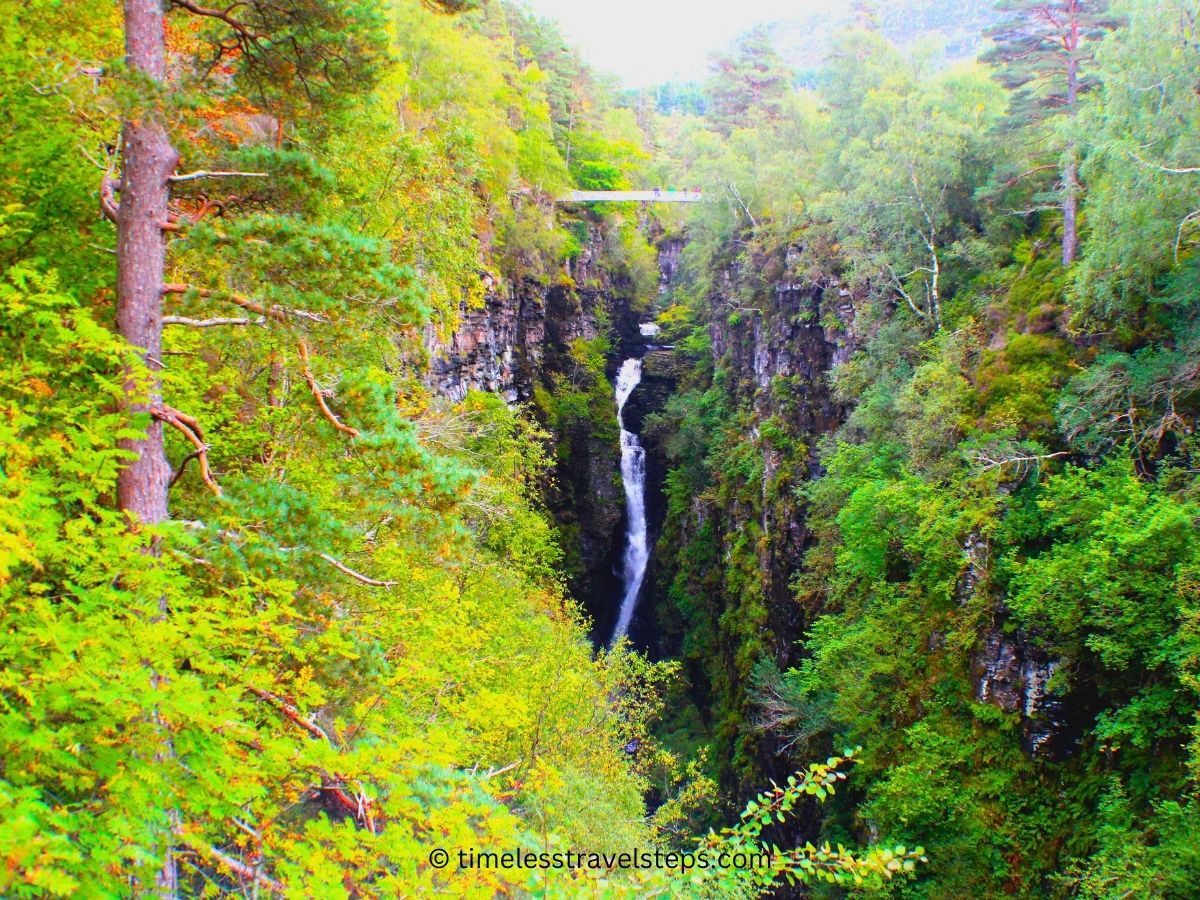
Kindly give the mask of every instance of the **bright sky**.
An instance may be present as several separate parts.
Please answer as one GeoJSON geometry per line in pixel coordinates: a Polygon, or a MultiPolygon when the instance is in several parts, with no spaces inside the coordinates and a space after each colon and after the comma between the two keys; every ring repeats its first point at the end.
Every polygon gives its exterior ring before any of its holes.
{"type": "Polygon", "coordinates": [[[582,49],[587,59],[598,69],[614,73],[630,86],[644,86],[674,79],[700,78],[706,73],[708,52],[725,47],[738,35],[754,25],[790,17],[815,8],[829,8],[843,5],[836,0],[525,0],[536,12],[559,21],[566,35],[582,49]]]}

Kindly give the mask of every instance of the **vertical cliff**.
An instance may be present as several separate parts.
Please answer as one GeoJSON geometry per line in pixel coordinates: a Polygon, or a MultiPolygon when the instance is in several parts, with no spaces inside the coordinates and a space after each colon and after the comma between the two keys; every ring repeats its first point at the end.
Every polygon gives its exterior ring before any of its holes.
{"type": "Polygon", "coordinates": [[[727,784],[749,787],[767,774],[786,774],[773,738],[757,729],[749,694],[755,666],[765,660],[783,668],[793,663],[794,644],[806,623],[792,585],[812,539],[797,488],[819,472],[817,442],[841,426],[846,412],[832,394],[828,375],[857,345],[852,299],[835,279],[817,279],[799,271],[796,254],[783,248],[744,265],[726,264],[711,277],[707,319],[689,340],[689,369],[680,379],[680,392],[652,429],[672,471],[666,476],[666,514],[654,583],[658,623],[657,652],[685,660],[691,685],[691,699],[704,716],[727,784]]]}

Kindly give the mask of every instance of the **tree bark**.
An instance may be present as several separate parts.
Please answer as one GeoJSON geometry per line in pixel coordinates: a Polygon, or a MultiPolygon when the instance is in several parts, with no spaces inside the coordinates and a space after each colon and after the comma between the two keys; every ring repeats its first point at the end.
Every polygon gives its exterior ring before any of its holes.
{"type": "MultiPolygon", "coordinates": [[[[1064,267],[1070,267],[1076,258],[1078,247],[1078,200],[1080,189],[1078,177],[1078,162],[1076,145],[1073,141],[1068,144],[1063,182],[1064,196],[1063,204],[1064,226],[1062,257],[1064,267]]],[[[1065,47],[1068,53],[1067,72],[1067,109],[1069,117],[1074,117],[1077,109],[1078,91],[1078,52],[1080,37],[1080,28],[1078,2],[1071,2],[1069,10],[1070,26],[1065,47]]]]}
{"type": "MultiPolygon", "coordinates": [[[[123,168],[118,216],[117,275],[117,331],[141,352],[151,374],[148,398],[134,400],[140,392],[132,376],[126,384],[132,412],[144,412],[161,405],[162,288],[167,241],[161,226],[167,220],[170,180],[179,158],[155,110],[144,108],[123,124],[122,145],[123,168]]],[[[171,473],[164,451],[162,422],[151,419],[145,439],[122,443],[138,455],[121,471],[118,482],[118,503],[135,524],[155,524],[168,518],[167,493],[171,473]]],[[[124,0],[126,55],[128,67],[154,81],[162,81],[166,73],[162,0],[124,0]]]]}
{"type": "Polygon", "coordinates": [[[1064,227],[1063,234],[1062,259],[1064,268],[1071,266],[1076,257],[1078,249],[1078,197],[1079,193],[1078,168],[1075,144],[1068,145],[1068,161],[1065,167],[1064,178],[1064,188],[1065,194],[1063,202],[1064,227]]]}
{"type": "MultiPolygon", "coordinates": [[[[167,220],[170,180],[178,160],[153,96],[145,96],[145,104],[122,123],[122,174],[117,222],[117,330],[139,351],[150,374],[148,386],[130,372],[125,385],[127,410],[144,413],[162,406],[161,370],[162,296],[167,238],[162,227],[167,220]]],[[[150,417],[145,438],[121,443],[137,456],[122,469],[118,479],[118,502],[133,528],[160,523],[168,518],[168,492],[171,474],[164,447],[163,423],[159,417],[150,417]]],[[[152,82],[162,82],[166,74],[163,0],[124,0],[126,61],[130,71],[152,82]]],[[[157,894],[165,900],[178,897],[178,868],[172,837],[178,825],[178,812],[169,806],[166,810],[169,826],[162,866],[156,877],[157,894]]],[[[174,754],[169,735],[156,710],[153,717],[163,731],[163,742],[155,758],[161,760],[174,754]]],[[[166,598],[159,599],[160,616],[168,615],[166,598]]],[[[149,543],[145,552],[157,556],[158,546],[149,543]]],[[[157,685],[161,677],[151,669],[151,681],[157,685]]]]}

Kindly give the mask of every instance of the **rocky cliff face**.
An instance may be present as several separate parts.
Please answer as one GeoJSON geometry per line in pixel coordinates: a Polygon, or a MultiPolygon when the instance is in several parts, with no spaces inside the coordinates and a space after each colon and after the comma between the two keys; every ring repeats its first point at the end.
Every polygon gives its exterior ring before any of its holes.
{"type": "Polygon", "coordinates": [[[978,700],[1021,716],[1023,741],[1026,751],[1033,756],[1047,758],[1060,758],[1071,749],[1068,745],[1069,722],[1063,698],[1049,691],[1049,681],[1062,664],[1034,646],[1024,635],[1008,635],[997,629],[989,629],[983,635],[979,646],[972,660],[972,671],[978,700]]]}
{"type": "MultiPolygon", "coordinates": [[[[801,565],[811,537],[795,490],[801,482],[819,473],[816,445],[821,436],[831,434],[842,424],[846,411],[832,396],[828,375],[834,366],[848,358],[857,345],[853,305],[848,292],[838,284],[789,277],[788,270],[794,261],[789,253],[783,261],[784,273],[760,291],[760,300],[735,316],[716,316],[709,327],[713,361],[727,372],[731,397],[740,408],[752,410],[750,438],[762,462],[759,482],[729,513],[735,526],[742,517],[753,516],[761,531],[757,559],[773,648],[780,664],[784,665],[803,624],[790,584],[801,565]]],[[[731,271],[723,281],[717,308],[732,309],[738,302],[740,272],[731,271]]]]}
{"type": "Polygon", "coordinates": [[[434,392],[455,401],[462,400],[470,390],[478,390],[501,394],[510,404],[528,400],[544,359],[546,334],[546,288],[535,282],[511,283],[488,281],[483,307],[476,309],[461,308],[458,327],[448,338],[442,338],[431,325],[426,331],[425,344],[431,361],[425,380],[434,392]]]}
{"type": "Polygon", "coordinates": [[[614,290],[601,265],[604,243],[599,227],[592,227],[582,251],[568,264],[560,281],[551,285],[537,279],[509,280],[486,277],[483,305],[477,308],[460,307],[458,326],[447,337],[430,326],[425,332],[425,346],[430,362],[425,378],[428,387],[439,395],[458,402],[472,389],[501,394],[510,403],[529,401],[536,383],[562,368],[562,359],[576,339],[592,340],[600,335],[599,321],[614,302],[614,290]]]}
{"type": "Polygon", "coordinates": [[[718,745],[713,758],[729,762],[723,776],[734,790],[750,790],[768,777],[783,778],[790,763],[775,737],[754,727],[756,712],[749,699],[753,668],[765,658],[784,669],[795,663],[795,644],[807,622],[791,585],[813,540],[797,487],[819,473],[817,442],[843,424],[846,411],[832,394],[828,374],[857,347],[853,300],[837,282],[805,278],[793,253],[779,251],[742,268],[732,265],[715,274],[709,302],[708,359],[698,359],[680,380],[690,397],[691,422],[706,422],[705,435],[684,435],[686,442],[704,442],[690,461],[679,459],[681,470],[703,465],[703,477],[689,476],[688,496],[676,495],[655,556],[653,605],[658,608],[656,652],[683,658],[696,705],[718,745]]]}

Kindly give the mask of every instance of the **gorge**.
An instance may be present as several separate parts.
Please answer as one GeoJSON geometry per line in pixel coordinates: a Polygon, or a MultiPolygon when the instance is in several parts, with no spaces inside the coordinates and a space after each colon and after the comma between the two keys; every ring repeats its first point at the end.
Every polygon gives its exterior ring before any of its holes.
{"type": "MultiPolygon", "coordinates": [[[[754,27],[715,52],[703,82],[626,87],[594,69],[533,0],[246,0],[218,10],[180,0],[27,0],[0,16],[0,652],[0,895],[7,897],[671,898],[1186,900],[1200,883],[1200,230],[1195,193],[1200,146],[1200,18],[1184,0],[812,1],[799,18],[754,27]]],[[[566,2],[629,35],[647,11],[566,2]]],[[[672,29],[659,51],[687,43],[672,29]]]]}

